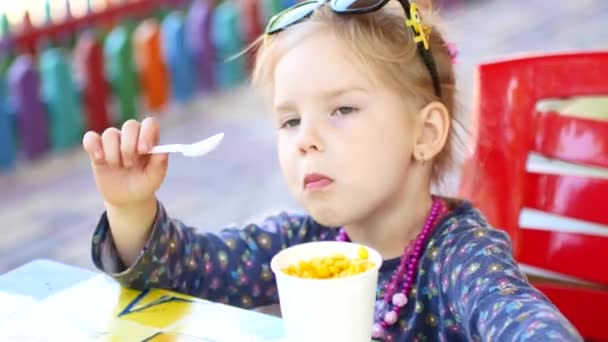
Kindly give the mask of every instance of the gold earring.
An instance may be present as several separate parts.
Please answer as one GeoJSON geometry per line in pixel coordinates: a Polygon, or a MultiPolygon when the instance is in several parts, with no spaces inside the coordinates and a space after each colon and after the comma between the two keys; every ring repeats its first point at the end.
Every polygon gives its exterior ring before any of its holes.
{"type": "Polygon", "coordinates": [[[420,162],[421,160],[422,165],[424,165],[426,161],[424,156],[424,152],[420,152],[419,157],[420,162]]]}

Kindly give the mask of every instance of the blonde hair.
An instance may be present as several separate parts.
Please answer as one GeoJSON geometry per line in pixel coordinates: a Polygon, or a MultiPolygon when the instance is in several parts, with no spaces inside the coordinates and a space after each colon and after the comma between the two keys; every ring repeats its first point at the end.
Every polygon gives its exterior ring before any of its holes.
{"type": "MultiPolygon", "coordinates": [[[[306,25],[317,25],[332,33],[352,51],[354,56],[376,80],[386,83],[419,109],[433,101],[439,101],[446,106],[454,122],[455,104],[455,79],[453,65],[447,45],[434,22],[437,17],[428,8],[420,10],[424,23],[432,29],[429,38],[430,51],[434,59],[441,90],[440,99],[435,93],[431,74],[419,52],[412,28],[405,25],[405,15],[401,5],[392,0],[380,10],[366,14],[342,15],[333,12],[327,3],[317,8],[310,18],[306,19],[306,25]]],[[[289,50],[289,44],[297,44],[299,36],[288,40],[290,27],[284,31],[258,40],[256,55],[252,78],[253,85],[271,94],[273,90],[274,69],[281,56],[289,50]]],[[[448,141],[441,152],[433,161],[432,182],[440,181],[453,164],[454,125],[451,125],[448,141]]]]}

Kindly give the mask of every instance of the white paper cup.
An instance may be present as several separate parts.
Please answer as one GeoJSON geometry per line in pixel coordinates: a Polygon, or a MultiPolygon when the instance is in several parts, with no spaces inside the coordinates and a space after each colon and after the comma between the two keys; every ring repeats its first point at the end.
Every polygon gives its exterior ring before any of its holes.
{"type": "Polygon", "coordinates": [[[326,241],[328,242],[314,242],[293,246],[278,253],[271,261],[271,268],[276,277],[281,310],[287,341],[292,342],[370,342],[372,338],[372,329],[379,269],[383,259],[378,252],[368,247],[369,259],[375,263],[375,267],[363,273],[343,278],[325,279],[305,279],[288,275],[281,270],[291,265],[317,257],[324,257],[343,252],[348,258],[356,258],[361,245],[344,242],[326,241]]]}

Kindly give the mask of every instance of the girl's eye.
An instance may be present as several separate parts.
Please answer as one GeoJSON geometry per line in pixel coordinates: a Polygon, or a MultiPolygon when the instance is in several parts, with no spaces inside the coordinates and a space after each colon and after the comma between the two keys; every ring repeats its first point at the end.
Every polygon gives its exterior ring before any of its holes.
{"type": "Polygon", "coordinates": [[[284,121],[281,125],[281,128],[291,128],[295,127],[299,125],[301,120],[298,118],[295,118],[284,121]]]}
{"type": "Polygon", "coordinates": [[[357,108],[348,106],[343,106],[341,107],[337,107],[339,108],[335,109],[333,114],[344,115],[348,115],[353,113],[357,111],[357,108]]]}

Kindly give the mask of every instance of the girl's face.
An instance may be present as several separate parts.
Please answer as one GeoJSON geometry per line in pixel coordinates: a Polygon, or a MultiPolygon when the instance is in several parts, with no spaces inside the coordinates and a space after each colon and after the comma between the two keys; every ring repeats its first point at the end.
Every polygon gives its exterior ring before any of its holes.
{"type": "Polygon", "coordinates": [[[279,60],[274,73],[274,96],[273,113],[278,132],[278,153],[281,168],[290,190],[302,206],[320,223],[329,226],[343,226],[355,223],[377,214],[404,193],[408,174],[412,166],[412,154],[416,139],[415,117],[408,109],[403,96],[368,77],[343,44],[339,42],[332,33],[309,35],[292,48],[279,60]]]}

